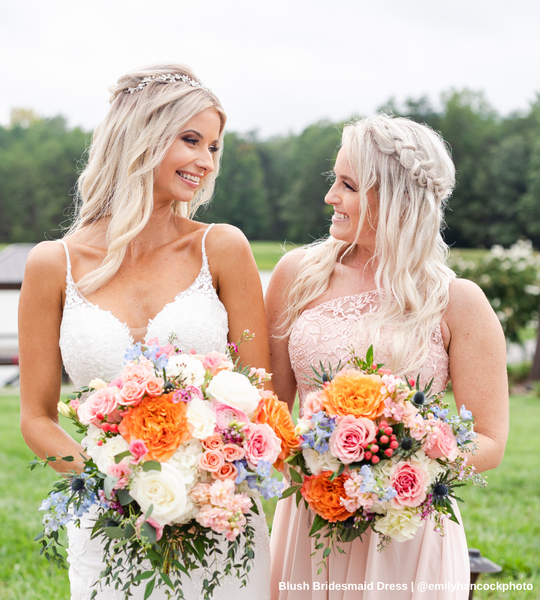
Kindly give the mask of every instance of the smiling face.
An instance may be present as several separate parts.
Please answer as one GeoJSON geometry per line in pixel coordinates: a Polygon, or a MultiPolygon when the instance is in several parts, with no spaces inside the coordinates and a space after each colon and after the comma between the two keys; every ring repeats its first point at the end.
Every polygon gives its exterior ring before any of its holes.
{"type": "MultiPolygon", "coordinates": [[[[325,202],[335,208],[329,233],[336,239],[350,243],[356,242],[360,217],[360,202],[359,185],[355,175],[349,163],[345,149],[341,148],[338,154],[334,168],[335,180],[325,198],[325,202]]],[[[376,221],[375,214],[377,205],[376,194],[372,189],[367,192],[371,216],[366,216],[359,238],[374,237],[376,230],[376,221]]]]}
{"type": "Polygon", "coordinates": [[[217,111],[213,109],[206,109],[189,120],[175,139],[154,175],[154,201],[155,205],[171,202],[175,200],[186,202],[190,201],[197,190],[201,187],[203,178],[215,169],[213,154],[217,152],[221,126],[221,120],[217,111]]]}

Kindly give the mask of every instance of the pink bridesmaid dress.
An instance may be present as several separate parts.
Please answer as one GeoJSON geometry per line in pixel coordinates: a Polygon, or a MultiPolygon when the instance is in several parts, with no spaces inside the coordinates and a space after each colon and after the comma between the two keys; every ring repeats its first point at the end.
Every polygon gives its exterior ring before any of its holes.
{"type": "MultiPolygon", "coordinates": [[[[271,536],[271,579],[273,600],[467,600],[470,575],[467,544],[459,510],[455,509],[460,525],[446,520],[444,537],[434,530],[434,523],[430,519],[422,525],[412,540],[405,542],[392,542],[382,553],[377,550],[379,535],[369,530],[361,538],[346,544],[340,544],[346,554],[331,553],[327,560],[327,568],[318,574],[322,553],[321,549],[311,558],[315,544],[308,536],[311,518],[302,501],[297,509],[294,496],[278,502],[271,536]]],[[[356,324],[361,314],[377,310],[377,292],[368,292],[363,294],[341,297],[320,304],[303,312],[295,324],[289,343],[289,352],[298,387],[301,413],[303,400],[313,388],[306,379],[312,375],[310,365],[333,364],[348,357],[348,349],[354,344],[358,355],[364,355],[367,349],[359,339],[356,324]]],[[[433,391],[445,390],[449,374],[449,359],[444,347],[442,333],[438,327],[430,343],[428,358],[420,371],[421,382],[428,382],[433,378],[433,391]]],[[[386,362],[390,344],[382,335],[375,356],[376,362],[386,362]]]]}

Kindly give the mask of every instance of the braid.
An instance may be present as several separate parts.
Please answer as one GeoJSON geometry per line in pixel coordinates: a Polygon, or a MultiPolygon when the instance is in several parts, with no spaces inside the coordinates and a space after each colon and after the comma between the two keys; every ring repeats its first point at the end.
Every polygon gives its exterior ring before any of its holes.
{"type": "Polygon", "coordinates": [[[417,149],[414,145],[405,143],[397,137],[394,141],[395,152],[398,160],[403,167],[409,171],[408,177],[411,182],[416,184],[420,187],[426,188],[430,191],[438,198],[441,194],[444,183],[443,179],[439,177],[434,167],[436,164],[434,160],[426,158],[425,154],[417,149]]]}

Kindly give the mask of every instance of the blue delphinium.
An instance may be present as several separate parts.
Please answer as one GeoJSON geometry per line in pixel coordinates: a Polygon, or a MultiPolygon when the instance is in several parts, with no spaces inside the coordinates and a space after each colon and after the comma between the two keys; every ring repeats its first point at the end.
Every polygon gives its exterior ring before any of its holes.
{"type": "Polygon", "coordinates": [[[235,484],[239,484],[246,481],[250,489],[258,490],[265,499],[269,499],[273,497],[281,497],[285,484],[270,475],[272,465],[271,462],[260,460],[254,470],[248,468],[247,462],[244,460],[233,462],[238,470],[238,474],[235,480],[235,484]]]}
{"type": "Polygon", "coordinates": [[[449,409],[442,409],[435,405],[431,406],[430,405],[430,409],[436,417],[444,421],[448,420],[447,419],[447,416],[449,412],[449,409]]]}
{"type": "Polygon", "coordinates": [[[302,436],[301,448],[306,449],[310,448],[317,451],[321,454],[329,450],[328,440],[330,437],[336,426],[336,419],[328,416],[322,411],[318,411],[311,416],[311,421],[315,426],[314,428],[302,436]]]}

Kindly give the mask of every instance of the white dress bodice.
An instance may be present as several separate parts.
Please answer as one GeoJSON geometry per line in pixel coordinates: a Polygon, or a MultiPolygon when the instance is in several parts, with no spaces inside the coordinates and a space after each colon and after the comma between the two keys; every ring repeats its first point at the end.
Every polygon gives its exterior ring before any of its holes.
{"type": "MultiPolygon", "coordinates": [[[[67,259],[66,280],[66,297],[60,332],[60,348],[65,369],[77,388],[85,386],[94,378],[112,380],[121,373],[127,349],[135,343],[128,326],[111,313],[90,302],[80,294],[72,277],[68,246],[63,242],[67,259]]],[[[213,225],[209,225],[202,239],[202,266],[197,278],[189,288],[180,293],[149,322],[144,340],[159,339],[160,344],[166,344],[171,334],[177,335],[174,344],[183,351],[188,352],[193,349],[202,355],[211,351],[226,352],[228,337],[228,315],[214,288],[205,247],[206,237],[213,225]]],[[[71,600],[90,600],[94,585],[103,569],[103,550],[100,538],[90,539],[91,528],[97,513],[93,511],[81,519],[81,528],[76,528],[71,522],[68,526],[71,600]]],[[[240,589],[240,582],[232,574],[221,577],[221,585],[214,594],[215,600],[270,600],[270,563],[269,534],[261,504],[258,502],[260,515],[252,515],[251,524],[255,530],[255,560],[251,570],[248,585],[240,589]]],[[[202,600],[202,580],[209,575],[198,569],[188,578],[184,575],[183,593],[186,600],[202,600]]],[[[124,593],[109,587],[99,591],[96,600],[124,600],[124,593]]],[[[148,600],[167,600],[166,591],[156,587],[148,600]]],[[[143,600],[145,585],[132,589],[132,600],[143,600]]],[[[217,555],[208,559],[209,565],[222,565],[224,560],[217,555]]],[[[224,541],[218,544],[223,556],[227,554],[228,544],[224,541]]]]}
{"type": "MultiPolygon", "coordinates": [[[[67,265],[66,274],[66,297],[60,332],[60,347],[65,368],[76,387],[86,386],[94,377],[110,381],[121,373],[126,349],[134,343],[129,327],[112,314],[87,300],[77,289],[71,273],[71,264],[67,244],[62,241],[66,252],[67,265]]],[[[225,352],[227,343],[228,327],[227,311],[221,302],[214,287],[205,248],[205,240],[212,226],[211,224],[204,234],[202,242],[202,266],[197,278],[189,288],[179,293],[173,301],[169,303],[148,323],[145,341],[158,337],[160,344],[165,345],[171,333],[176,335],[175,345],[185,352],[195,349],[199,353],[204,354],[212,350],[225,352]]]]}

